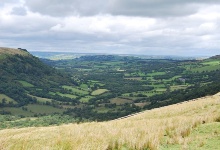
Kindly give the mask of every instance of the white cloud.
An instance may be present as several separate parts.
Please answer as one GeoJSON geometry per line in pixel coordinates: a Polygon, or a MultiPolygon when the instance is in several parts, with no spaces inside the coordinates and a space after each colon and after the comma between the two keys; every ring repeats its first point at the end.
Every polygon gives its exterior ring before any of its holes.
{"type": "Polygon", "coordinates": [[[192,55],[197,54],[205,54],[213,55],[217,53],[219,48],[220,32],[220,5],[218,0],[212,0],[208,1],[202,0],[185,1],[175,0],[169,0],[165,1],[159,0],[151,0],[147,1],[139,0],[124,0],[118,1],[114,0],[100,1],[92,1],[66,0],[61,2],[57,0],[49,0],[45,1],[41,0],[35,0],[8,1],[4,0],[0,5],[0,36],[1,46],[16,47],[23,47],[32,50],[59,50],[81,52],[122,53],[163,54],[192,55]]]}

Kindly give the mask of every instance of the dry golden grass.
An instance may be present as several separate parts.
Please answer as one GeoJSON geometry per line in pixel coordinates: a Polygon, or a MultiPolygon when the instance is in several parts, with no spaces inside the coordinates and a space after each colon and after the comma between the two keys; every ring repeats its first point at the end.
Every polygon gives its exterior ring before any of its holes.
{"type": "Polygon", "coordinates": [[[29,55],[29,53],[21,50],[10,48],[8,48],[0,47],[0,55],[3,54],[7,54],[14,55],[18,54],[19,55],[29,55]]]}
{"type": "MultiPolygon", "coordinates": [[[[220,93],[213,96],[198,99],[194,101],[164,107],[147,111],[131,117],[124,119],[105,122],[96,122],[77,124],[71,124],[59,126],[45,127],[34,127],[19,129],[6,129],[0,131],[0,149],[5,150],[11,149],[12,150],[31,150],[29,149],[38,150],[66,150],[70,149],[83,150],[101,150],[124,149],[139,149],[137,150],[149,149],[153,150],[160,149],[165,146],[171,144],[178,144],[182,145],[182,149],[187,149],[187,146],[193,139],[189,137],[193,129],[194,129],[202,124],[216,121],[220,116],[220,93]]],[[[203,146],[206,143],[201,139],[199,146],[203,146]]]]}

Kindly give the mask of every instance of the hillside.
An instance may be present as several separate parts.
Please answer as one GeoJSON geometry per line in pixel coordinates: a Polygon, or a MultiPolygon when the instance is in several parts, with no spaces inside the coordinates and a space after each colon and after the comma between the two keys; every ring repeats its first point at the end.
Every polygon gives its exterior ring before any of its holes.
{"type": "Polygon", "coordinates": [[[220,148],[218,146],[220,134],[220,93],[213,96],[208,96],[191,101],[146,111],[137,115],[124,119],[105,122],[96,122],[77,124],[71,124],[58,126],[44,127],[36,127],[17,129],[6,129],[0,131],[0,149],[4,150],[8,149],[15,150],[20,149],[24,150],[33,149],[65,149],[90,150],[133,149],[139,149],[137,150],[148,149],[153,150],[160,149],[164,150],[177,149],[198,149],[211,150],[220,148]]]}
{"type": "Polygon", "coordinates": [[[70,99],[65,99],[61,96],[55,94],[49,99],[44,98],[38,95],[47,95],[49,91],[58,92],[63,92],[62,84],[74,86],[74,81],[71,77],[66,74],[59,71],[41,62],[38,58],[31,55],[27,50],[23,49],[0,48],[0,113],[3,114],[17,115],[22,117],[31,116],[38,116],[51,114],[56,113],[61,113],[65,111],[57,107],[56,101],[53,104],[52,100],[62,101],[70,101],[70,99]],[[49,110],[51,111],[44,111],[44,109],[49,110]],[[47,104],[47,107],[44,105],[47,104]]]}

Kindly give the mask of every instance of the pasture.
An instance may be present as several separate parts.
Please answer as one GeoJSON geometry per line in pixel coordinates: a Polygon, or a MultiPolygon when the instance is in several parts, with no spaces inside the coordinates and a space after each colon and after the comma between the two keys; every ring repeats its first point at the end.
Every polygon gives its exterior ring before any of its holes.
{"type": "Polygon", "coordinates": [[[132,103],[132,100],[125,99],[121,98],[114,98],[110,100],[110,103],[118,105],[120,105],[128,103],[132,103]]]}
{"type": "Polygon", "coordinates": [[[94,91],[90,94],[94,96],[96,95],[100,95],[108,91],[107,89],[98,89],[94,91]]]}
{"type": "Polygon", "coordinates": [[[33,87],[35,86],[25,81],[19,80],[21,81],[17,81],[20,83],[25,87],[33,87]]]}
{"type": "Polygon", "coordinates": [[[36,114],[48,114],[46,115],[50,114],[57,113],[62,113],[64,110],[50,106],[46,105],[32,104],[30,104],[26,106],[27,110],[32,110],[30,111],[36,114]]]}
{"type": "Polygon", "coordinates": [[[6,104],[10,103],[10,102],[14,104],[18,103],[17,102],[11,98],[4,94],[0,94],[0,103],[4,102],[3,101],[4,98],[6,104]]]}
{"type": "MultiPolygon", "coordinates": [[[[74,93],[76,93],[82,95],[88,95],[89,93],[87,88],[87,90],[83,89],[80,89],[76,87],[68,86],[61,86],[65,89],[70,90],[74,93]]],[[[85,85],[84,86],[85,88],[85,85]]]]}

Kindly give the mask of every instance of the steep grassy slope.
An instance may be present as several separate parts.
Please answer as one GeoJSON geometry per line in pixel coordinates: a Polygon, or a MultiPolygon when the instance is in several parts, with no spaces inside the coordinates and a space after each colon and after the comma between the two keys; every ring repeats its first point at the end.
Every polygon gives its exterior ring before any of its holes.
{"type": "Polygon", "coordinates": [[[124,119],[105,122],[96,122],[77,124],[71,124],[59,126],[45,127],[37,127],[18,129],[8,129],[0,131],[0,149],[10,149],[15,150],[20,149],[24,150],[31,149],[72,149],[81,150],[92,149],[96,150],[125,149],[141,149],[189,149],[219,149],[218,144],[220,141],[220,93],[216,94],[217,95],[200,98],[193,101],[182,103],[146,111],[137,115],[124,119]]]}

